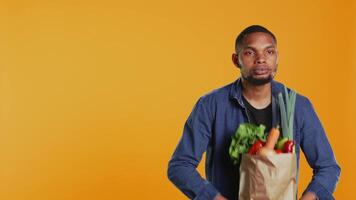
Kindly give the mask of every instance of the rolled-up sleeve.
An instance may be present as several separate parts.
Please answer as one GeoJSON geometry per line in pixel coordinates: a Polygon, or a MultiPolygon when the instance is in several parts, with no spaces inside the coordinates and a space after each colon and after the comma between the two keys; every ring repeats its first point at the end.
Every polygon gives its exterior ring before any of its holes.
{"type": "Polygon", "coordinates": [[[307,98],[305,105],[303,109],[304,115],[304,121],[301,130],[302,137],[301,138],[301,147],[308,163],[313,170],[313,176],[311,181],[307,187],[304,192],[312,192],[317,195],[319,200],[325,200],[334,199],[333,194],[340,176],[341,169],[336,160],[331,146],[328,140],[323,127],[310,101],[307,98]]]}
{"type": "Polygon", "coordinates": [[[184,127],[183,134],[168,164],[167,174],[170,181],[190,199],[203,200],[208,200],[213,199],[218,193],[217,189],[208,181],[201,177],[201,176],[196,169],[201,160],[203,154],[206,150],[211,139],[213,118],[207,106],[204,105],[204,99],[200,98],[194,107],[193,110],[186,121],[184,127]]]}

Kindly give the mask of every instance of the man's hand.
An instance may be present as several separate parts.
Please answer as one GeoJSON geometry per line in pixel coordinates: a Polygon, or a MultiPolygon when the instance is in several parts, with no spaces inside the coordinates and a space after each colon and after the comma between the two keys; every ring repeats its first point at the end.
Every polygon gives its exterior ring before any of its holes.
{"type": "Polygon", "coordinates": [[[312,192],[306,192],[301,198],[300,200],[317,200],[317,196],[312,192]]]}
{"type": "Polygon", "coordinates": [[[214,199],[215,200],[229,200],[227,199],[219,193],[219,194],[216,195],[214,199]]]}

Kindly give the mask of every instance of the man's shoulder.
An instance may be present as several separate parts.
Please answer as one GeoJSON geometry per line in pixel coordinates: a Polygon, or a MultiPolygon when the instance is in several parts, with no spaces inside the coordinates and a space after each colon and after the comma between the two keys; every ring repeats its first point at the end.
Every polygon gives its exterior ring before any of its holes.
{"type": "Polygon", "coordinates": [[[284,93],[283,94],[283,96],[285,92],[284,92],[284,88],[285,86],[288,92],[292,91],[296,92],[296,104],[299,103],[303,104],[307,104],[311,102],[310,101],[308,97],[302,94],[298,91],[295,90],[295,89],[288,86],[283,83],[276,81],[274,81],[274,86],[278,92],[284,93]]]}
{"type": "Polygon", "coordinates": [[[227,84],[223,86],[213,89],[210,91],[204,94],[200,97],[203,101],[212,101],[217,102],[224,101],[228,100],[230,93],[232,87],[235,82],[233,82],[228,84],[227,84]]]}

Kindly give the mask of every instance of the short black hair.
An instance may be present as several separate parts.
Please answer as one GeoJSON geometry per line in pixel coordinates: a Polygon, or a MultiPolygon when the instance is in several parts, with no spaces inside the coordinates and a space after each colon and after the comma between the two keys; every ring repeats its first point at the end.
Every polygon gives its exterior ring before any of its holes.
{"type": "Polygon", "coordinates": [[[243,43],[244,38],[249,34],[257,32],[263,32],[268,34],[271,35],[274,40],[274,41],[277,45],[277,40],[273,33],[266,28],[260,25],[251,25],[243,30],[237,37],[235,43],[235,49],[236,53],[239,53],[239,50],[243,43]]]}

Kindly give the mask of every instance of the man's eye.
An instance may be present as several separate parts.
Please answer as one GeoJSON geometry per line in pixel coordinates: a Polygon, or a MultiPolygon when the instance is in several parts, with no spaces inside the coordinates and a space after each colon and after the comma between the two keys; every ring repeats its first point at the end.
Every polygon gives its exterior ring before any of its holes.
{"type": "Polygon", "coordinates": [[[270,54],[274,54],[275,51],[273,50],[268,50],[267,53],[270,54]]]}
{"type": "Polygon", "coordinates": [[[246,51],[245,54],[246,55],[252,55],[254,53],[250,51],[246,51]]]}

